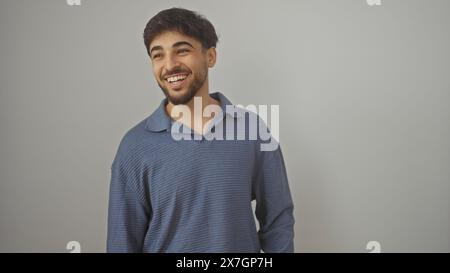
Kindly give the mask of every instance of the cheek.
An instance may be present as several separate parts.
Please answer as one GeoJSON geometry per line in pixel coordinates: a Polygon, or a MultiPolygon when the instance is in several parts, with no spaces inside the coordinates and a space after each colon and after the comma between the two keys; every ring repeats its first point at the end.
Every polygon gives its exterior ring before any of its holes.
{"type": "Polygon", "coordinates": [[[161,75],[160,71],[161,71],[160,69],[154,66],[153,65],[152,69],[154,77],[159,81],[160,81],[160,77],[161,75]]]}
{"type": "Polygon", "coordinates": [[[205,59],[201,56],[193,54],[186,57],[182,60],[182,62],[184,65],[192,70],[197,70],[202,69],[202,68],[205,64],[205,59]]]}
{"type": "Polygon", "coordinates": [[[199,75],[197,76],[203,75],[208,68],[208,65],[206,61],[202,59],[196,59],[195,61],[191,62],[185,62],[186,66],[190,68],[194,74],[199,75]]]}
{"type": "Polygon", "coordinates": [[[196,67],[196,72],[197,76],[202,77],[203,77],[207,74],[208,68],[208,64],[205,62],[201,63],[198,63],[196,67]]]}

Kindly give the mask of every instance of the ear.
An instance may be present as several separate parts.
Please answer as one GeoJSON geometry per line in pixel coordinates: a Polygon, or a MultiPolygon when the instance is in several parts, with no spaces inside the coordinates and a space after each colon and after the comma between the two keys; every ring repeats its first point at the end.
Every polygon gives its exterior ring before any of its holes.
{"type": "Polygon", "coordinates": [[[210,68],[214,67],[214,66],[216,62],[217,55],[215,47],[212,47],[208,49],[206,54],[207,56],[208,67],[210,68]]]}

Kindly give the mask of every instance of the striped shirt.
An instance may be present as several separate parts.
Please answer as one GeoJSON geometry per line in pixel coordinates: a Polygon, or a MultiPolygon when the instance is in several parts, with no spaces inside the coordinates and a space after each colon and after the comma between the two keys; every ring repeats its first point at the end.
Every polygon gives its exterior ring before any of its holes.
{"type": "MultiPolygon", "coordinates": [[[[107,246],[107,252],[216,252],[220,253],[227,252],[293,252],[294,224],[293,207],[283,156],[279,145],[274,151],[261,151],[260,146],[264,141],[259,138],[255,140],[248,139],[248,134],[245,140],[208,140],[202,135],[201,139],[183,140],[175,140],[172,135],[173,121],[164,111],[168,99],[164,99],[155,112],[128,131],[122,139],[111,167],[110,195],[109,200],[107,246]],[[251,200],[256,200],[255,216],[260,225],[257,231],[251,200]]],[[[213,131],[221,122],[224,129],[227,122],[243,119],[248,122],[251,112],[247,111],[234,115],[226,114],[212,123],[213,131]]],[[[233,104],[222,94],[217,92],[209,95],[220,102],[220,107],[225,114],[225,107],[233,104]]]]}

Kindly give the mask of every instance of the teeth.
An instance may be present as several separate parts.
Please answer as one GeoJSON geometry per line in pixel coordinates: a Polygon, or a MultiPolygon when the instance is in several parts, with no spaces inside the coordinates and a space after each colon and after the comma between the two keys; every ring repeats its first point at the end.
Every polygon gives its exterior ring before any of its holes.
{"type": "Polygon", "coordinates": [[[185,79],[188,76],[186,75],[177,75],[179,76],[175,76],[167,78],[167,81],[171,83],[177,81],[185,79]]]}

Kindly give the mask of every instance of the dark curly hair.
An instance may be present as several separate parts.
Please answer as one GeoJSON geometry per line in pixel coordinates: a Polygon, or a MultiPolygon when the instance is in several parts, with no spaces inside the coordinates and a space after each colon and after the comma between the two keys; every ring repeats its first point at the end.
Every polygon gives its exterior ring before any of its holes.
{"type": "Polygon", "coordinates": [[[145,28],[143,35],[144,41],[148,53],[150,56],[149,48],[150,44],[155,37],[166,31],[177,31],[187,36],[194,38],[199,41],[204,49],[208,49],[212,47],[216,47],[218,40],[218,38],[213,25],[203,16],[193,11],[181,8],[172,8],[163,10],[150,19],[145,28]]]}

